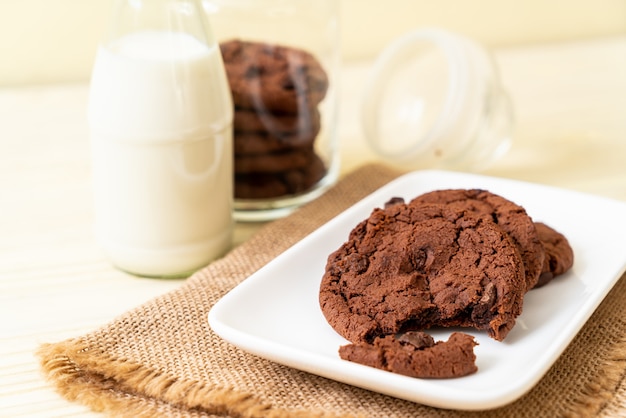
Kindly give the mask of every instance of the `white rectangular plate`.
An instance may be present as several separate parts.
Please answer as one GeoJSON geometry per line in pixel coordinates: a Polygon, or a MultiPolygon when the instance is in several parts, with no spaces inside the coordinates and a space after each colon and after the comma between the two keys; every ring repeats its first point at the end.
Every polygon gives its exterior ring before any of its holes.
{"type": "MultiPolygon", "coordinates": [[[[622,244],[626,233],[626,203],[545,186],[483,176],[441,171],[419,171],[404,175],[376,191],[321,227],[276,258],[224,296],[209,312],[209,324],[219,336],[248,352],[282,364],[346,383],[400,398],[441,408],[472,410],[494,408],[514,401],[533,387],[561,354],[626,269],[626,250],[622,244]],[[480,344],[475,348],[478,372],[468,377],[436,380],[412,378],[341,360],[338,355],[339,346],[348,343],[327,324],[318,304],[318,292],[327,257],[345,241],[353,227],[390,198],[396,196],[409,200],[424,192],[447,188],[483,188],[522,205],[535,221],[543,221],[565,235],[574,249],[575,259],[573,268],[544,287],[533,290],[526,295],[523,313],[503,343],[492,340],[484,332],[467,330],[480,344]]],[[[451,330],[433,330],[434,339],[447,339],[451,330]]]]}

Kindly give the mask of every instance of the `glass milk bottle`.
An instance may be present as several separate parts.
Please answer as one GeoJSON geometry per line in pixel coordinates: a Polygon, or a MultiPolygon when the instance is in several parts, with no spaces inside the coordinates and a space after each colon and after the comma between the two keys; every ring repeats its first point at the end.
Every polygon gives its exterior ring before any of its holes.
{"type": "Polygon", "coordinates": [[[187,275],[225,253],[231,244],[233,223],[232,136],[233,105],[219,48],[211,33],[200,1],[166,0],[116,0],[109,30],[98,51],[91,80],[88,114],[93,160],[96,237],[113,264],[120,269],[136,275],[152,277],[178,277],[187,275]]]}

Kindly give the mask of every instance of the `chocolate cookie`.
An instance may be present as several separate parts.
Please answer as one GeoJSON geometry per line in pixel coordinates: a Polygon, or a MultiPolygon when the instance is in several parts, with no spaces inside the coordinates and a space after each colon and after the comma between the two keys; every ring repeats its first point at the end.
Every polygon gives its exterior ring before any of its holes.
{"type": "Polygon", "coordinates": [[[318,108],[310,109],[302,109],[296,114],[272,113],[265,113],[247,109],[236,108],[234,114],[234,128],[235,132],[256,133],[266,133],[278,137],[309,137],[313,138],[319,133],[321,126],[320,114],[318,108]]]}
{"type": "Polygon", "coordinates": [[[291,170],[302,169],[310,165],[315,155],[313,148],[304,148],[301,149],[263,154],[241,154],[235,155],[234,162],[234,170],[236,174],[259,173],[272,173],[283,172],[291,170]]]}
{"type": "Polygon", "coordinates": [[[541,241],[544,246],[546,255],[541,274],[535,288],[543,286],[549,282],[554,278],[566,272],[573,266],[574,256],[573,250],[565,236],[547,225],[538,221],[535,225],[541,241]]]}
{"type": "Polygon", "coordinates": [[[326,173],[326,169],[322,160],[316,155],[314,155],[309,165],[300,169],[291,170],[275,173],[255,173],[235,175],[235,197],[241,199],[264,199],[296,194],[304,192],[310,189],[323,178],[326,173]]]}
{"type": "Polygon", "coordinates": [[[342,346],[338,351],[342,359],[400,374],[420,378],[451,378],[465,376],[476,372],[477,368],[475,364],[476,357],[472,348],[477,344],[472,336],[458,332],[452,333],[448,340],[435,342],[431,336],[422,332],[413,331],[402,334],[377,337],[373,343],[361,343],[342,346]]]}
{"type": "Polygon", "coordinates": [[[449,189],[447,190],[439,190],[424,194],[415,198],[408,204],[436,203],[447,204],[462,209],[471,211],[477,214],[494,220],[510,236],[520,252],[524,265],[525,270],[526,290],[532,289],[538,281],[543,267],[545,255],[544,247],[541,242],[534,223],[524,208],[500,196],[485,190],[473,189],[449,189]]]}
{"type": "Polygon", "coordinates": [[[521,313],[526,284],[524,280],[524,267],[516,247],[508,235],[491,219],[451,205],[395,203],[383,209],[377,208],[351,231],[347,242],[329,256],[320,286],[319,299],[321,309],[329,324],[341,335],[352,342],[372,342],[376,337],[437,326],[449,327],[458,326],[486,330],[491,337],[502,341],[514,325],[516,317],[521,313]]]}
{"type": "Polygon", "coordinates": [[[325,97],[328,86],[328,77],[321,65],[312,55],[304,50],[277,45],[237,40],[233,40],[220,44],[223,59],[235,107],[247,108],[266,113],[278,111],[295,114],[302,109],[312,109],[325,97]]]}
{"type": "Polygon", "coordinates": [[[287,151],[301,149],[311,149],[315,139],[315,135],[308,136],[300,135],[285,135],[277,136],[269,133],[257,132],[241,132],[235,131],[233,136],[234,150],[236,156],[247,154],[266,154],[276,152],[287,151]]]}

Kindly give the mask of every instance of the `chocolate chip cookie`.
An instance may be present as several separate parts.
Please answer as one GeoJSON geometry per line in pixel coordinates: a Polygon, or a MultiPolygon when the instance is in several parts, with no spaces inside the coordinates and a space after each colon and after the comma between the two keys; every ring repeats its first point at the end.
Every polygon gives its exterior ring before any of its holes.
{"type": "Polygon", "coordinates": [[[446,190],[438,190],[421,195],[411,201],[409,205],[419,205],[425,203],[436,203],[450,205],[459,209],[471,211],[476,214],[494,220],[510,236],[520,252],[524,265],[526,285],[526,290],[532,289],[538,281],[543,268],[545,255],[544,247],[539,238],[534,222],[523,207],[505,198],[485,190],[475,189],[448,189],[446,190]]]}
{"type": "Polygon", "coordinates": [[[554,278],[566,272],[573,266],[574,258],[573,250],[565,236],[551,227],[538,221],[535,225],[541,241],[544,246],[546,255],[541,274],[535,288],[543,286],[549,282],[554,278]]]}
{"type": "Polygon", "coordinates": [[[325,96],[328,88],[328,76],[314,56],[303,50],[279,45],[237,40],[232,40],[220,44],[221,51],[235,107],[251,109],[265,113],[277,111],[296,114],[302,109],[311,109],[317,106],[325,96]]]}
{"type": "Polygon", "coordinates": [[[302,109],[295,114],[258,112],[253,110],[247,109],[236,108],[234,112],[234,119],[233,123],[235,132],[256,133],[268,133],[278,137],[314,137],[319,133],[321,126],[320,112],[317,108],[309,109],[302,109]]]}
{"type": "Polygon", "coordinates": [[[470,327],[487,331],[488,335],[497,340],[504,339],[515,323],[515,319],[521,312],[526,285],[522,260],[515,245],[507,233],[489,217],[477,216],[473,211],[453,205],[397,202],[383,209],[377,208],[351,231],[347,241],[329,256],[320,286],[319,301],[322,312],[330,325],[341,335],[353,343],[372,342],[377,337],[413,330],[421,330],[436,326],[451,327],[470,327]]]}
{"type": "Polygon", "coordinates": [[[312,148],[297,149],[279,152],[260,154],[243,154],[235,155],[234,162],[234,170],[236,174],[265,173],[275,173],[293,170],[302,169],[312,164],[314,159],[318,157],[312,148]]]}
{"type": "Polygon", "coordinates": [[[242,199],[265,199],[302,193],[310,189],[322,179],[326,172],[326,169],[322,160],[315,153],[310,163],[303,168],[273,173],[263,173],[235,174],[235,197],[242,199]]]}
{"type": "Polygon", "coordinates": [[[315,140],[315,136],[296,135],[291,136],[286,134],[278,136],[270,133],[258,132],[235,132],[233,140],[235,156],[248,155],[264,155],[275,152],[282,152],[306,149],[312,149],[315,140]]]}

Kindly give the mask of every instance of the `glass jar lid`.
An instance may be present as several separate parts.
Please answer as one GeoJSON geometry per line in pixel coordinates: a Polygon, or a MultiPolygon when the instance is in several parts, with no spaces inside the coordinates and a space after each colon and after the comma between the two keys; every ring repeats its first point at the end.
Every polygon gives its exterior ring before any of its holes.
{"type": "Polygon", "coordinates": [[[366,139],[374,151],[382,157],[399,165],[422,168],[435,167],[474,169],[486,166],[506,151],[511,141],[512,113],[510,102],[500,83],[496,67],[488,52],[477,43],[465,37],[435,28],[429,28],[411,32],[391,43],[376,60],[366,86],[361,109],[361,120],[366,139]]]}

